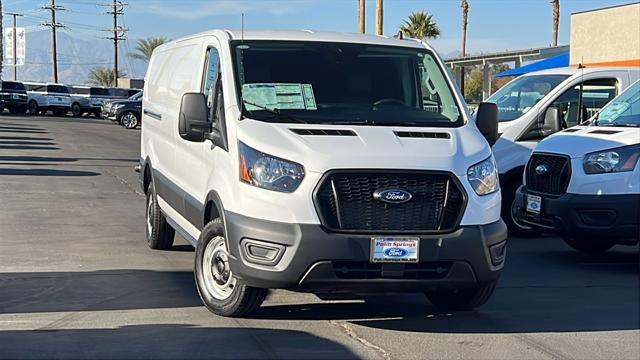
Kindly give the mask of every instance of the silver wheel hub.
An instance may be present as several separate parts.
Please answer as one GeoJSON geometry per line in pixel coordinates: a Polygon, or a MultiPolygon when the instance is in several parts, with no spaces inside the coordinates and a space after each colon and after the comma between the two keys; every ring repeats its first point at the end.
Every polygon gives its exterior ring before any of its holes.
{"type": "Polygon", "coordinates": [[[151,194],[148,201],[147,208],[147,235],[148,239],[151,239],[153,228],[152,221],[153,223],[153,195],[151,194]]]}
{"type": "Polygon", "coordinates": [[[128,113],[124,115],[123,119],[123,123],[125,126],[126,127],[132,127],[136,125],[137,120],[135,116],[131,113],[128,113]]]}
{"type": "Polygon", "coordinates": [[[229,266],[228,253],[226,249],[225,239],[221,236],[217,236],[209,242],[205,250],[202,263],[202,271],[204,284],[208,293],[218,300],[223,300],[228,298],[233,292],[237,280],[233,276],[229,266]]]}

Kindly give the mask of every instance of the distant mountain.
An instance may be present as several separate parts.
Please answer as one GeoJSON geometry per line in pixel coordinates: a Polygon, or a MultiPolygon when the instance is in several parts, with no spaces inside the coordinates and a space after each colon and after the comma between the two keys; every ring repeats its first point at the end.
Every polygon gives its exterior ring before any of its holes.
{"type": "MultiPolygon", "coordinates": [[[[67,33],[60,31],[57,35],[58,76],[59,82],[67,84],[87,84],[89,70],[93,67],[113,67],[113,46],[111,40],[81,38],[72,36],[67,33]]],[[[18,67],[18,81],[52,82],[51,49],[51,33],[47,31],[27,32],[26,41],[26,65],[18,67]]],[[[132,51],[136,40],[129,40],[128,43],[123,42],[119,43],[119,68],[127,73],[128,77],[143,77],[146,69],[146,63],[129,57],[128,53],[132,51]]],[[[4,65],[2,79],[13,79],[13,67],[4,65]]]]}

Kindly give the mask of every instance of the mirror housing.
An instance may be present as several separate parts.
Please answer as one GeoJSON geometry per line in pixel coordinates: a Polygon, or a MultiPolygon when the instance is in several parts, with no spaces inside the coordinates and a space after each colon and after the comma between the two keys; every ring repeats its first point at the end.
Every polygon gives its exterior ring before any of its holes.
{"type": "Polygon", "coordinates": [[[476,125],[491,147],[497,142],[499,136],[498,133],[498,109],[497,105],[493,103],[484,102],[480,103],[476,111],[476,125]]]}
{"type": "Polygon", "coordinates": [[[540,137],[545,137],[560,131],[562,130],[562,122],[560,116],[560,112],[558,108],[553,107],[549,107],[545,112],[544,120],[542,126],[540,130],[540,137]]]}
{"type": "Polygon", "coordinates": [[[178,130],[181,137],[187,141],[196,142],[203,142],[210,129],[210,123],[207,117],[207,108],[205,95],[201,93],[185,93],[182,98],[179,114],[178,130]]]}

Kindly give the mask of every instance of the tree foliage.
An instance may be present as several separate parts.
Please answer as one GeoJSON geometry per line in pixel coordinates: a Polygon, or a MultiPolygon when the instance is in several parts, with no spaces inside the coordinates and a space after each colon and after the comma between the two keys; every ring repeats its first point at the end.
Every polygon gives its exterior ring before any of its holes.
{"type": "MultiPolygon", "coordinates": [[[[90,69],[88,76],[89,83],[93,85],[106,87],[113,86],[114,80],[114,68],[99,67],[95,67],[90,69]]],[[[119,78],[127,76],[125,72],[119,69],[118,74],[119,78]]]]}
{"type": "Polygon", "coordinates": [[[143,39],[137,40],[135,52],[129,54],[130,57],[148,62],[150,59],[154,49],[159,46],[169,41],[169,39],[163,36],[159,37],[154,37],[143,39]]]}
{"type": "Polygon", "coordinates": [[[434,39],[440,36],[440,31],[438,26],[434,20],[432,15],[424,11],[418,11],[416,12],[412,12],[404,23],[399,29],[404,36],[420,39],[434,39]]]}

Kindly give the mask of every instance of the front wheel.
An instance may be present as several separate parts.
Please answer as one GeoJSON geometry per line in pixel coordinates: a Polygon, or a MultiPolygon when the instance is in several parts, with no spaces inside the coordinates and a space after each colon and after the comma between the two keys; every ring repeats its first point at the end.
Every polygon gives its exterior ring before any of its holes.
{"type": "Polygon", "coordinates": [[[80,117],[82,114],[82,110],[81,106],[77,103],[73,103],[71,109],[72,115],[75,117],[80,117]]]}
{"type": "Polygon", "coordinates": [[[434,291],[430,291],[425,293],[430,302],[440,310],[447,311],[467,311],[472,310],[486,303],[492,295],[496,287],[497,281],[493,281],[486,284],[477,286],[472,288],[460,289],[442,289],[434,291]]]}
{"type": "Polygon", "coordinates": [[[585,239],[582,240],[570,237],[565,237],[564,240],[569,246],[576,250],[584,253],[597,255],[605,252],[612,248],[615,244],[609,241],[603,240],[599,241],[595,240],[585,239]]]}
{"type": "Polygon", "coordinates": [[[39,113],[39,108],[37,102],[33,101],[31,101],[30,103],[29,101],[28,107],[30,115],[38,115],[39,113]]]}
{"type": "Polygon", "coordinates": [[[535,237],[539,235],[539,231],[533,228],[520,223],[516,219],[517,210],[518,206],[515,202],[515,197],[517,189],[522,185],[521,182],[516,181],[512,181],[503,186],[502,193],[501,216],[507,227],[509,236],[512,236],[524,238],[535,237]]]}
{"type": "Polygon", "coordinates": [[[219,217],[208,223],[204,228],[197,243],[195,265],[195,280],[200,297],[208,310],[215,314],[230,317],[239,317],[247,315],[259,308],[267,294],[268,290],[248,286],[234,277],[229,265],[229,258],[223,223],[219,217]]]}
{"type": "Polygon", "coordinates": [[[137,116],[134,112],[128,111],[121,116],[120,123],[124,128],[129,129],[135,129],[138,125],[139,121],[137,116]]]}

